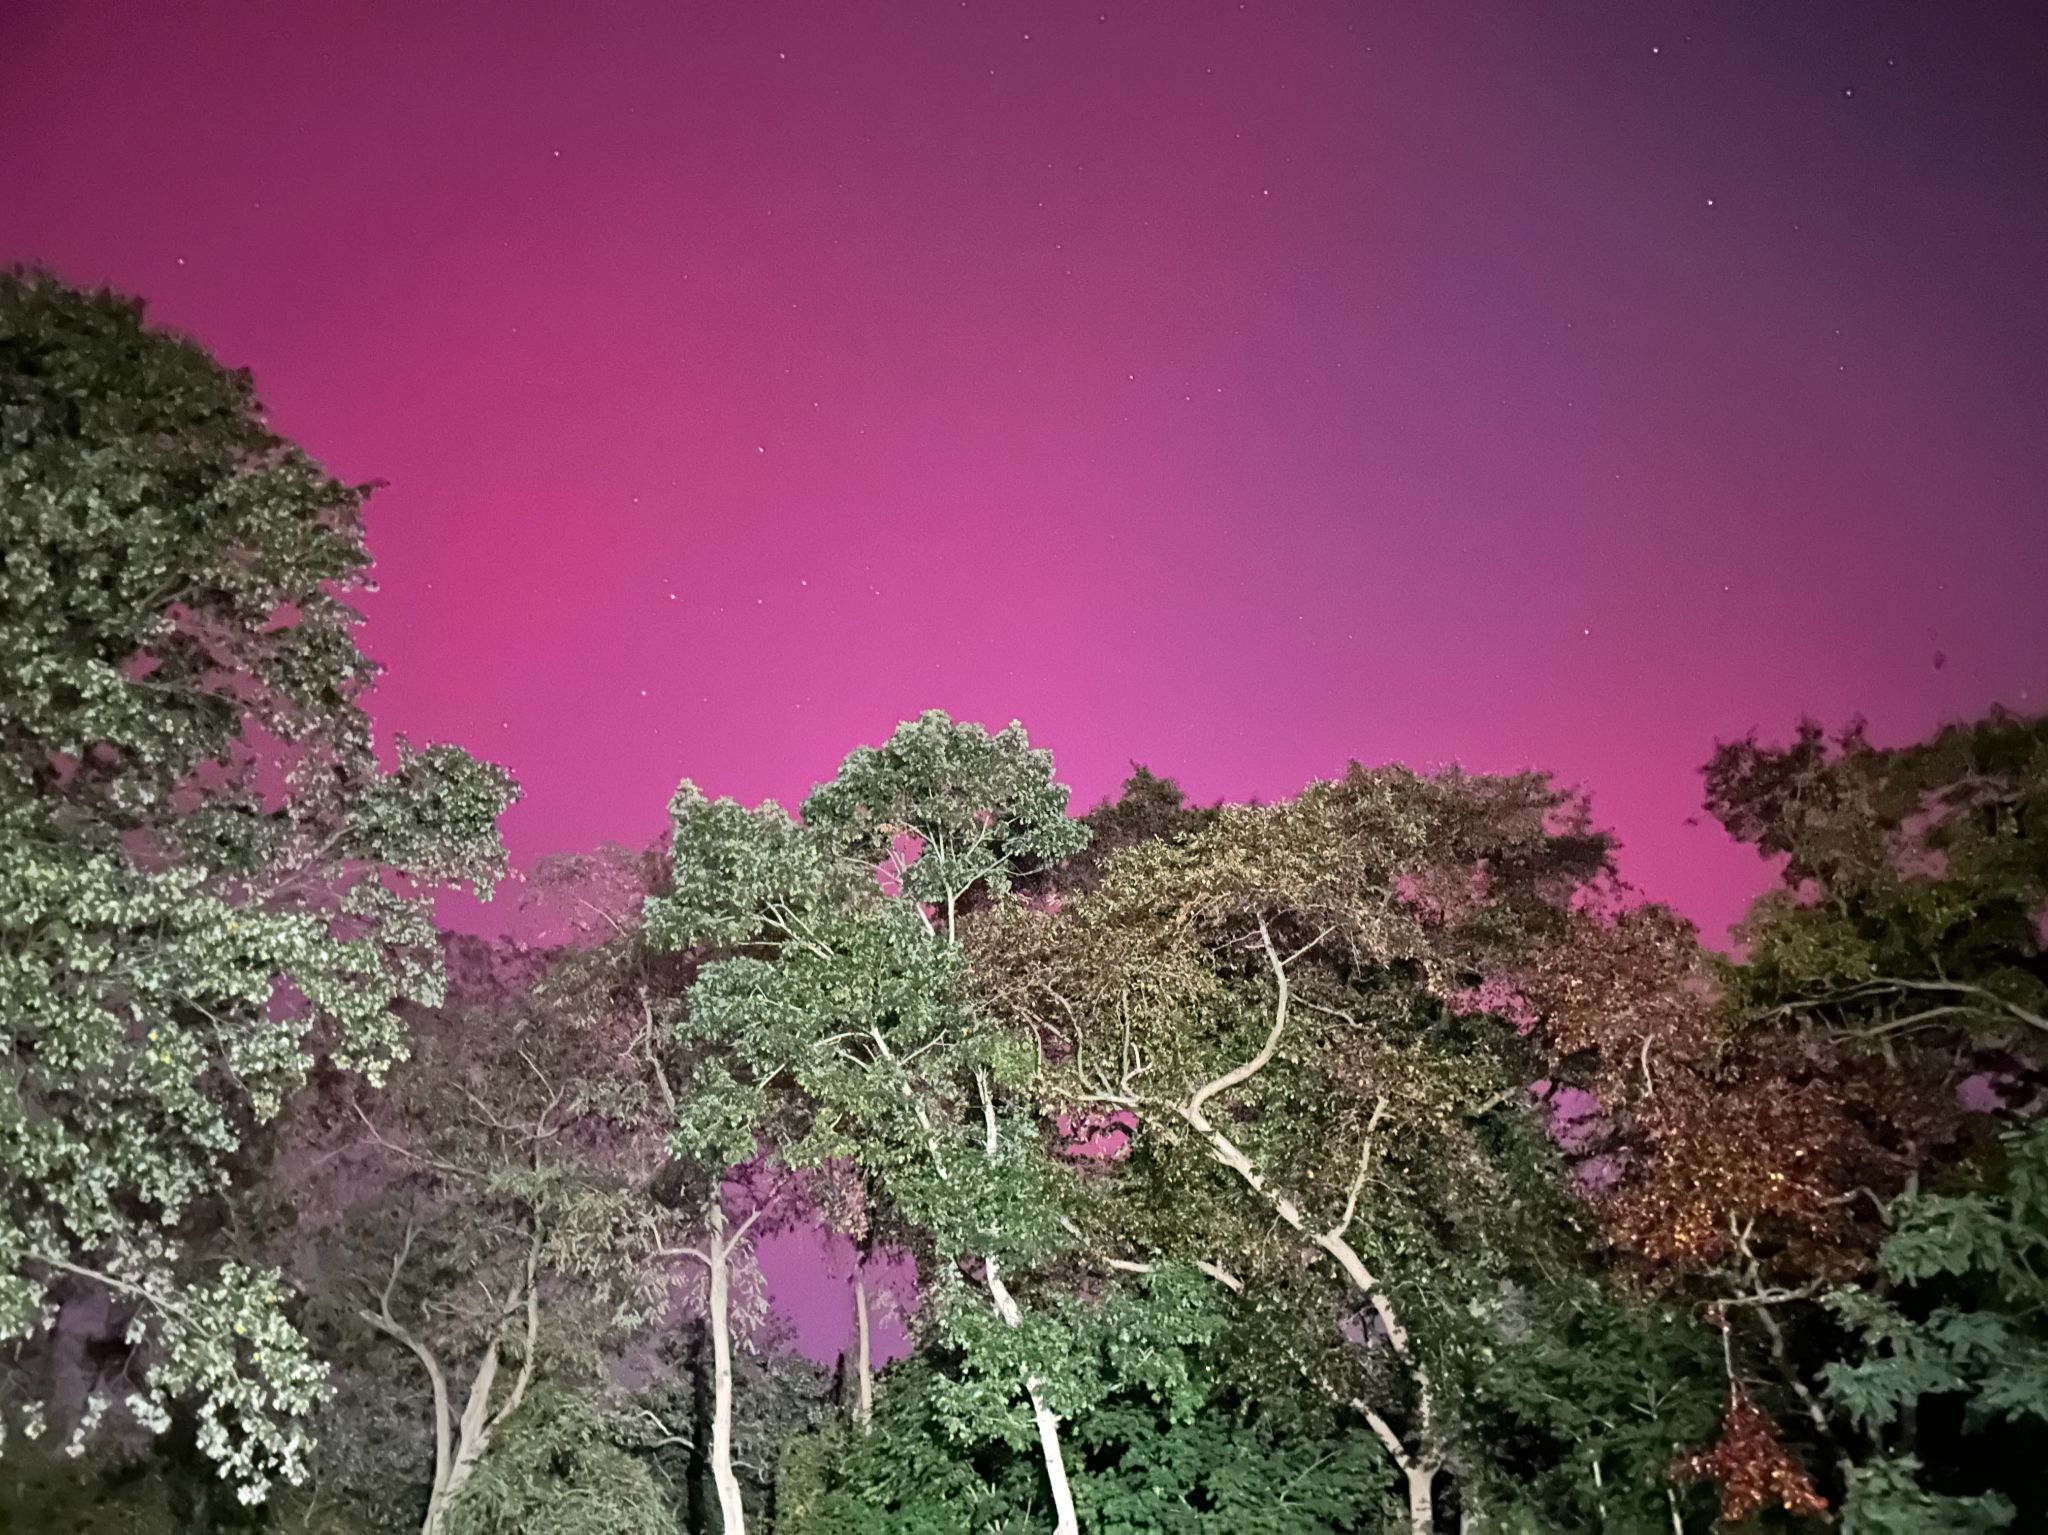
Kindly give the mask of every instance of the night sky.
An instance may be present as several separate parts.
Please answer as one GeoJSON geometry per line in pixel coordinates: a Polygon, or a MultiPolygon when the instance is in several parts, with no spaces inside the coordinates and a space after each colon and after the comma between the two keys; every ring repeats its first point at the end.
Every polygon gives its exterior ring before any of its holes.
{"type": "Polygon", "coordinates": [[[391,670],[374,703],[380,725],[505,761],[527,790],[505,827],[516,856],[657,835],[674,782],[793,803],[849,749],[929,706],[997,725],[1019,716],[1087,804],[1142,759],[1206,799],[1280,796],[1358,760],[1548,768],[1591,787],[1633,879],[1721,934],[1765,871],[1697,816],[1699,766],[1717,738],[1864,713],[1885,742],[2000,702],[2038,711],[2048,693],[2048,12],[2033,4],[1835,3],[1152,4],[53,4],[0,0],[0,256],[131,291],[255,378],[277,424],[345,478],[387,480],[369,515],[379,580],[363,641],[391,670]]]}

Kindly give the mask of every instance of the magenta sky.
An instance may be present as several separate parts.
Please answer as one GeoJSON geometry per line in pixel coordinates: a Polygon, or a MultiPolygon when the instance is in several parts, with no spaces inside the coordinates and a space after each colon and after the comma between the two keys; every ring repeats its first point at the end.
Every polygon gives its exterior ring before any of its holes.
{"type": "Polygon", "coordinates": [[[2048,297],[2048,37],[2017,6],[1735,5],[880,4],[11,4],[0,23],[0,255],[133,290],[256,376],[280,423],[345,476],[388,479],[370,524],[381,577],[366,643],[392,669],[377,706],[384,724],[500,757],[528,787],[507,829],[519,853],[653,836],[680,773],[737,796],[797,796],[851,747],[928,705],[996,723],[1020,716],[1089,801],[1140,757],[1205,797],[1276,796],[1358,758],[1551,768],[1592,785],[1639,881],[1720,929],[1756,881],[1755,862],[1688,818],[1713,737],[1861,710],[1890,738],[1997,700],[2037,709],[2048,696],[2048,297]]]}
{"type": "Polygon", "coordinates": [[[1760,876],[1754,860],[1698,825],[1696,768],[1717,736],[1864,711],[1889,740],[1998,701],[2038,710],[2048,698],[2048,38],[2035,7],[1839,4],[1018,4],[191,4],[7,2],[0,13],[0,255],[131,290],[255,376],[279,423],[345,476],[389,480],[371,512],[381,582],[365,641],[392,670],[376,705],[385,727],[463,743],[513,766],[528,790],[507,831],[518,854],[654,836],[678,776],[742,797],[797,797],[846,750],[926,707],[1030,728],[1089,802],[1139,757],[1204,797],[1279,796],[1356,758],[1551,768],[1593,786],[1636,880],[1720,932],[1760,876]]]}

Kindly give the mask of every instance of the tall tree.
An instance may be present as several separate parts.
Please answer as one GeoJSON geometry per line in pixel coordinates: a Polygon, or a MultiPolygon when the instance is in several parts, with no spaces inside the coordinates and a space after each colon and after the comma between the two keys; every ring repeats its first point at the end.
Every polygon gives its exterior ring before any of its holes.
{"type": "MultiPolygon", "coordinates": [[[[648,903],[648,930],[656,942],[720,953],[702,968],[691,991],[685,1038],[695,1058],[677,1138],[703,1155],[742,1162],[766,1142],[794,1166],[846,1161],[868,1170],[944,1272],[969,1265],[982,1304],[1010,1334],[1026,1330],[1011,1278],[1058,1241],[1056,1171],[1044,1155],[1029,1104],[1015,1096],[1029,1065],[1012,1043],[978,1024],[959,992],[958,922],[968,905],[1078,848],[1086,834],[1065,816],[1067,792],[1051,778],[1051,761],[1015,725],[995,735],[932,712],[901,727],[883,749],[860,748],[806,800],[801,826],[772,803],[752,812],[683,784],[673,800],[675,893],[648,903]]],[[[1028,1400],[1060,1535],[1076,1531],[1052,1382],[1041,1363],[1018,1359],[1016,1384],[1028,1400]]]]}
{"type": "Polygon", "coordinates": [[[460,881],[487,893],[503,864],[494,822],[515,795],[507,775],[450,747],[398,748],[395,769],[380,768],[360,698],[375,669],[354,645],[346,596],[365,574],[361,489],[340,484],[265,424],[247,376],[223,368],[196,345],[145,327],[139,305],[32,275],[0,275],[0,942],[0,997],[10,1081],[0,1111],[0,1335],[35,1334],[67,1285],[104,1286],[128,1313],[136,1389],[87,1413],[162,1427],[178,1399],[196,1413],[201,1448],[252,1501],[305,1468],[304,1417],[322,1395],[322,1373],[286,1315],[289,1297],[276,1273],[238,1260],[210,1261],[187,1239],[256,1127],[276,1115],[320,1055],[376,1080],[405,1050],[394,1002],[437,1002],[442,982],[427,892],[460,881]]]}
{"type": "Polygon", "coordinates": [[[458,1511],[537,1387],[583,1391],[589,1399],[569,1414],[603,1406],[611,1364],[633,1333],[664,1318],[697,1228],[653,1196],[663,1160],[668,1108],[643,1073],[618,1068],[633,1058],[635,1024],[631,1017],[566,1015],[531,985],[546,961],[459,938],[450,942],[470,983],[447,1007],[415,1019],[415,1060],[380,1092],[341,1082],[301,1105],[283,1183],[296,1217],[286,1236],[308,1288],[347,1343],[346,1362],[378,1396],[408,1396],[426,1431],[412,1446],[412,1461],[384,1474],[426,1486],[422,1535],[455,1529],[458,1511]]]}
{"type": "Polygon", "coordinates": [[[1746,1011],[1894,1052],[1962,1040],[1977,1048],[2041,1047],[2048,1039],[2048,956],[2044,956],[2042,922],[2048,898],[2048,716],[2023,717],[1996,710],[1981,720],[1948,726],[1924,742],[1900,748],[1877,748],[1855,724],[1831,742],[1809,721],[1786,748],[1761,747],[1753,737],[1721,746],[1707,766],[1708,807],[1736,837],[1783,861],[1783,886],[1755,904],[1741,928],[1749,961],[1734,973],[1746,1011]]]}
{"type": "Polygon", "coordinates": [[[1781,862],[1782,884],[1758,900],[1739,929],[1740,961],[1710,955],[1689,924],[1658,908],[1575,918],[1565,939],[1519,976],[1521,1000],[1540,1016],[1558,1078],[1596,1095],[1603,1135],[1584,1148],[1591,1203],[1624,1253],[1666,1292],[1706,1309],[1727,1335],[1728,1413],[1719,1445],[1693,1458],[1694,1470],[1720,1484],[1730,1512],[1773,1506],[1810,1513],[1849,1497],[1873,1520],[1878,1481],[1900,1479],[1902,1461],[1871,1462],[1865,1437],[1823,1386],[1841,1334],[1821,1300],[1883,1288],[1899,1198],[1989,1153],[1998,1114],[1964,1111],[1973,1080],[1991,1111],[2008,1103],[1995,1084],[2023,1082],[2048,987],[2038,921],[2048,893],[2048,725],[1997,713],[1904,748],[1876,748],[1855,725],[1833,740],[1809,722],[1782,748],[1747,739],[1721,746],[1705,769],[1709,808],[1735,836],[1781,862]]]}
{"type": "Polygon", "coordinates": [[[772,1346],[754,1239],[810,1215],[805,1183],[753,1157],[736,1158],[687,1137],[671,1137],[684,1115],[696,1054],[682,1036],[695,963],[691,955],[650,941],[642,913],[672,893],[672,864],[665,850],[637,852],[611,847],[593,855],[545,860],[528,884],[550,918],[542,926],[572,941],[555,956],[537,994],[564,1024],[578,1024],[618,1043],[619,1091],[632,1095],[666,1138],[650,1188],[663,1207],[696,1222],[696,1233],[666,1253],[690,1261],[702,1279],[701,1316],[660,1351],[668,1374],[640,1397],[633,1415],[654,1430],[654,1441],[671,1460],[680,1451],[686,1462],[681,1478],[695,1501],[707,1483],[722,1527],[743,1530],[750,1510],[771,1506],[774,1457],[761,1443],[809,1420],[817,1383],[787,1349],[772,1346]]]}
{"type": "MultiPolygon", "coordinates": [[[[1346,1288],[1367,1342],[1326,1384],[1363,1417],[1406,1483],[1411,1528],[1431,1530],[1440,1476],[1471,1450],[1458,1433],[1470,1310],[1499,1280],[1523,1225],[1494,1122],[1511,1116],[1519,1085],[1502,1052],[1513,1032],[1468,1020],[1479,985],[1560,930],[1572,895],[1606,873],[1606,843],[1588,829],[1584,807],[1537,776],[1495,779],[1354,768],[1341,782],[1316,784],[1285,805],[1223,810],[1210,826],[1179,842],[1144,841],[1108,864],[1099,889],[1053,915],[1014,904],[991,912],[969,935],[983,1004],[1035,1052],[1047,1102],[1072,1113],[1123,1112],[1133,1132],[1132,1162],[1166,1167],[1179,1217],[1141,1223],[1161,1254],[1197,1263],[1256,1304],[1288,1287],[1301,1262],[1272,1263],[1255,1244],[1219,1252],[1214,1240],[1258,1225],[1282,1231],[1346,1288]]],[[[1117,1266],[1146,1265],[1152,1254],[1115,1251],[1127,1234],[1110,1230],[1094,1242],[1117,1266]]]]}

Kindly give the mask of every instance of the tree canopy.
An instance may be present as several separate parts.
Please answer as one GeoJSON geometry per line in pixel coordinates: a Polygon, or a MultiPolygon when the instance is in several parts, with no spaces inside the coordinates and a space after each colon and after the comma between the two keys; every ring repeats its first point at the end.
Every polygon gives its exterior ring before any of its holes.
{"type": "Polygon", "coordinates": [[[2027,1530],[2048,1524],[2048,830],[2048,720],[1996,711],[1900,746],[1800,722],[1788,742],[1727,741],[1704,767],[1706,808],[1774,871],[1726,954],[1622,879],[1590,800],[1545,776],[1353,765],[1272,803],[1199,805],[1149,767],[1085,815],[1027,733],[926,712],[847,754],[794,812],[677,787],[659,844],[552,856],[524,880],[538,942],[438,932],[434,891],[497,881],[510,777],[454,748],[375,740],[349,596],[367,580],[363,498],[266,425],[250,383],[118,298],[15,273],[0,284],[0,1001],[11,1046],[0,1124],[0,1527],[57,1531],[645,1535],[1235,1532],[1314,1535],[1841,1529],[1856,1535],[2027,1530]],[[770,1234],[852,1267],[849,1350],[836,1366],[797,1354],[756,1245],[770,1234]],[[909,1268],[908,1358],[876,1367],[866,1275],[909,1268]]]}
{"type": "Polygon", "coordinates": [[[18,1340],[48,1329],[65,1286],[82,1280],[120,1296],[139,1367],[119,1403],[95,1395],[85,1425],[112,1409],[161,1428],[175,1398],[195,1403],[201,1449],[257,1500],[275,1477],[303,1474],[305,1414],[321,1396],[322,1373],[287,1316],[287,1295],[275,1271],[191,1241],[256,1128],[276,1115],[320,1057],[378,1079],[406,1053],[394,1003],[437,1001],[442,983],[428,890],[456,881],[487,891],[503,865],[494,823],[515,792],[506,774],[451,747],[398,747],[395,766],[379,764],[360,697],[374,670],[354,644],[346,592],[363,580],[362,490],[340,484],[264,424],[246,376],[222,368],[195,345],[145,327],[137,305],[17,274],[0,277],[0,938],[0,1010],[10,1034],[11,1091],[0,1098],[0,1330],[18,1340]]]}

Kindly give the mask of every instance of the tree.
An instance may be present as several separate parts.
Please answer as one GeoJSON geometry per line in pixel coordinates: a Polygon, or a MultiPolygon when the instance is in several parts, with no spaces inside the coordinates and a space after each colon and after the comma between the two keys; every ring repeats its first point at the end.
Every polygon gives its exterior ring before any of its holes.
{"type": "MultiPolygon", "coordinates": [[[[765,1142],[794,1167],[848,1162],[870,1173],[943,1271],[964,1262],[980,1270],[974,1286],[1007,1332],[1025,1328],[1009,1278],[1057,1243],[1055,1170],[1043,1153],[1028,1105],[1009,1097],[1029,1073],[1023,1055],[977,1022],[959,994],[958,923],[964,908],[1076,849],[1086,834],[1065,817],[1067,794],[1017,725],[993,735],[933,711],[901,727],[883,749],[858,748],[806,801],[801,826],[772,803],[750,812],[727,800],[709,801],[686,780],[672,802],[675,893],[648,903],[648,934],[654,943],[716,952],[693,983],[683,1041],[694,1063],[678,1126],[678,1145],[711,1161],[744,1162],[765,1142]]],[[[1018,1363],[1061,1535],[1076,1530],[1049,1380],[1027,1360],[1018,1363]]]]}
{"type": "Polygon", "coordinates": [[[377,1080],[406,1049],[394,1002],[434,1003],[442,986],[427,891],[464,881],[486,894],[503,866],[494,822],[515,795],[508,776],[450,747],[398,748],[395,769],[380,770],[360,698],[375,669],[354,645],[346,593],[363,582],[362,489],[341,485],[264,423],[246,375],[225,370],[194,344],[145,328],[138,305],[36,276],[0,275],[0,850],[0,1014],[9,1030],[11,1091],[0,1098],[0,1334],[21,1339],[44,1328],[67,1285],[101,1285],[121,1298],[140,1383],[118,1406],[96,1396],[86,1416],[163,1426],[180,1400],[196,1414],[201,1448],[251,1501],[305,1471],[305,1418],[324,1390],[277,1273],[233,1259],[208,1262],[190,1240],[257,1126],[275,1117],[320,1057],[377,1080]]]}
{"type": "Polygon", "coordinates": [[[2048,1125],[2038,1121],[2006,1132],[1999,1165],[1952,1193],[1909,1192],[1893,1206],[1893,1232],[1882,1247],[1880,1287],[1839,1287],[1825,1297],[1830,1311],[1856,1335],[1855,1349],[1821,1370],[1826,1395],[1869,1438],[1872,1454],[1850,1474],[1846,1512],[1851,1528],[1870,1532],[1899,1530],[1986,1531],[2007,1528],[2018,1514],[2007,1490],[2025,1495],[2038,1519],[2048,1499],[2039,1468],[2048,1445],[2048,1125]],[[1971,1487],[1966,1461],[2001,1470],[1971,1487]]]}
{"type": "Polygon", "coordinates": [[[286,1235],[308,1287],[348,1346],[347,1365],[370,1376],[379,1395],[407,1394],[428,1433],[411,1441],[412,1464],[385,1471],[414,1484],[429,1463],[422,1535],[455,1529],[466,1497],[539,1385],[603,1396],[611,1360],[632,1334],[664,1318],[695,1228],[692,1218],[667,1211],[654,1196],[669,1112],[645,1073],[617,1069],[633,1057],[635,1020],[611,1015],[581,1017],[558,1010],[534,983],[545,976],[547,956],[520,956],[460,938],[450,943],[470,984],[448,1007],[414,1019],[415,1057],[407,1071],[374,1094],[343,1081],[301,1107],[287,1176],[296,1219],[286,1235]]]}
{"type": "Polygon", "coordinates": [[[1707,953],[1690,926],[1658,907],[1577,916],[1564,940],[1517,977],[1518,999],[1540,1022],[1557,1079],[1594,1094],[1606,1133],[1581,1149],[1591,1204],[1620,1248],[1668,1295],[1686,1297],[1724,1330],[1729,1401],[1720,1442],[1687,1464],[1721,1486],[1729,1513],[1773,1506],[1810,1514],[1840,1500],[1852,1521],[1875,1521],[1883,1490],[1915,1486],[1900,1460],[1877,1458],[1822,1384],[1839,1362],[1839,1318],[1823,1313],[1822,1296],[1853,1297],[1880,1283],[1902,1195],[1988,1153],[1995,1117],[1963,1111],[1969,1081],[2021,1080],[2047,977],[2037,923],[2048,884],[2039,808],[2048,794],[2048,729],[1997,712],[1904,749],[1875,748],[1855,725],[1832,742],[1810,722],[1782,749],[1748,740],[1722,745],[1706,768],[1708,806],[1735,836],[1782,862],[1783,886],[1759,899],[1738,931],[1746,953],[1735,963],[1707,953]]]}
{"type": "Polygon", "coordinates": [[[1804,722],[1791,746],[1773,749],[1749,739],[1720,746],[1705,769],[1709,808],[1737,838],[1783,860],[1783,887],[1754,905],[1740,931],[1750,957],[1737,973],[1745,1008],[1772,1021],[1808,1022],[1831,1035],[1895,1049],[1960,1038],[1979,1048],[2039,1047],[2048,1036],[2048,959],[2044,959],[2040,923],[2048,892],[2048,716],[2027,718],[1996,710],[1979,721],[1948,726],[1927,741],[1896,749],[1873,747],[1855,723],[1830,744],[1816,724],[1804,722]]]}
{"type": "MultiPolygon", "coordinates": [[[[1475,1448],[1462,1442],[1458,1419],[1469,1359],[1469,1312],[1505,1275],[1525,1226],[1502,1135],[1519,1086],[1508,1062],[1514,1035],[1489,1019],[1474,1027],[1477,987],[1562,928],[1572,895],[1606,873],[1606,843],[1588,829],[1585,807],[1535,775],[1498,779],[1354,768],[1341,782],[1314,784],[1286,805],[1229,809],[1181,842],[1144,841],[1108,864],[1099,888],[1053,915],[1014,904],[991,911],[968,935],[982,1006],[1034,1050],[1044,1101],[1067,1114],[1123,1112],[1132,1128],[1132,1161],[1164,1165],[1176,1212],[1098,1235],[1092,1244],[1119,1267],[1148,1265],[1156,1254],[1115,1250],[1142,1229],[1166,1256],[1196,1263],[1255,1306],[1292,1287],[1302,1249],[1340,1278],[1369,1346],[1303,1356],[1298,1365],[1362,1417],[1406,1483],[1411,1528],[1432,1529],[1439,1476],[1475,1448]],[[1214,1238],[1277,1222],[1291,1250],[1284,1264],[1259,1245],[1218,1252],[1214,1238]]],[[[1292,1301],[1278,1341],[1314,1325],[1292,1301]]],[[[1321,1337],[1335,1339],[1342,1313],[1328,1311],[1321,1337]]]]}
{"type": "Polygon", "coordinates": [[[1088,844],[1042,876],[1019,881],[1019,889],[1060,892],[1069,895],[1091,889],[1099,882],[1104,865],[1115,853],[1149,840],[1169,840],[1192,833],[1213,822],[1220,809],[1188,805],[1185,793],[1173,778],[1159,776],[1142,764],[1135,764],[1114,798],[1105,798],[1080,818],[1090,834],[1088,844]]]}

